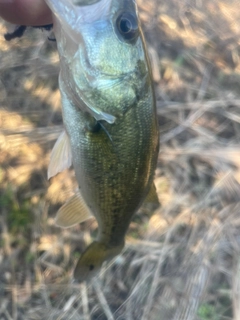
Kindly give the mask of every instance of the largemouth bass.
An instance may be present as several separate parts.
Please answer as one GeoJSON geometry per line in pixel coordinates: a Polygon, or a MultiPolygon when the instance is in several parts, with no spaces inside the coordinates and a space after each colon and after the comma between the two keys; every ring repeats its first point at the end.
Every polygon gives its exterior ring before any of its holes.
{"type": "Polygon", "coordinates": [[[79,281],[87,280],[97,272],[104,261],[108,260],[120,253],[124,245],[124,239],[132,217],[149,195],[156,193],[153,183],[154,173],[157,163],[159,144],[159,134],[157,121],[155,100],[149,61],[139,20],[136,4],[134,0],[101,0],[97,2],[89,0],[46,0],[54,15],[54,28],[60,59],[60,68],[59,85],[61,93],[64,126],[66,131],[59,138],[52,152],[48,173],[50,177],[67,167],[73,164],[80,190],[57,212],[56,223],[62,227],[69,227],[85,220],[93,214],[98,222],[98,237],[81,255],[74,272],[74,278],[79,281]]]}

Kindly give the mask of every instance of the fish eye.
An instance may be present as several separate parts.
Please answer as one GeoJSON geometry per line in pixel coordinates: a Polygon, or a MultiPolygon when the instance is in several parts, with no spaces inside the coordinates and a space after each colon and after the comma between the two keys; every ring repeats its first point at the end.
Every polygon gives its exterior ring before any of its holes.
{"type": "Polygon", "coordinates": [[[132,42],[137,38],[139,34],[138,21],[137,16],[136,16],[131,13],[127,12],[122,12],[118,17],[116,21],[116,24],[118,32],[124,40],[131,43],[132,42]]]}

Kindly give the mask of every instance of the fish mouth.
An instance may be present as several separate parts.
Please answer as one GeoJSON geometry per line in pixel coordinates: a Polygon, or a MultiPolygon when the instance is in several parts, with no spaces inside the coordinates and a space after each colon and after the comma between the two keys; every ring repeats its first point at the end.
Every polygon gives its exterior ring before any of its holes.
{"type": "Polygon", "coordinates": [[[74,5],[79,6],[86,6],[94,4],[101,1],[102,0],[74,0],[72,1],[74,5]]]}
{"type": "Polygon", "coordinates": [[[84,24],[93,22],[103,18],[109,15],[111,6],[111,1],[107,0],[72,0],[72,5],[74,9],[77,14],[76,25],[83,23],[84,24]],[[91,8],[88,7],[91,6],[91,8]]]}

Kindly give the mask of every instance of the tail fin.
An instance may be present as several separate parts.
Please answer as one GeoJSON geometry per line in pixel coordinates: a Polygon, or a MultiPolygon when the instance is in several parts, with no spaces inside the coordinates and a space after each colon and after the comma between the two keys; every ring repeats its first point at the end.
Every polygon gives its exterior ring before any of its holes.
{"type": "Polygon", "coordinates": [[[96,274],[100,269],[104,261],[111,259],[120,253],[124,245],[125,244],[115,247],[110,247],[100,242],[96,241],[94,241],[94,242],[90,244],[82,254],[78,262],[74,271],[74,277],[77,282],[80,282],[88,280],[95,276],[96,274]]]}

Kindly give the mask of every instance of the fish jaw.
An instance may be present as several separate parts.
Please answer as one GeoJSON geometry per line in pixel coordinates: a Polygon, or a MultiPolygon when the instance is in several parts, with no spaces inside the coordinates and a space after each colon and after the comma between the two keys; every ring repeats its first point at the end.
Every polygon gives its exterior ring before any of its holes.
{"type": "Polygon", "coordinates": [[[114,247],[110,247],[104,243],[97,241],[95,241],[89,245],[82,254],[75,268],[73,277],[76,282],[88,281],[94,277],[99,271],[103,263],[104,262],[109,260],[120,254],[124,246],[124,243],[118,246],[114,247]]]}

